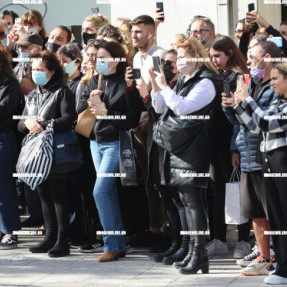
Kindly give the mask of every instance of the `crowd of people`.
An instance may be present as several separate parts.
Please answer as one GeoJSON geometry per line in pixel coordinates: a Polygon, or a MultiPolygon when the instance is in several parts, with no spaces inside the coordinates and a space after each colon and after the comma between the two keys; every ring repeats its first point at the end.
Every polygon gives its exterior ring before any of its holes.
{"type": "Polygon", "coordinates": [[[238,239],[233,255],[244,276],[267,275],[265,283],[274,285],[287,284],[287,198],[284,194],[287,171],[285,159],[287,155],[287,62],[287,22],[282,22],[278,31],[257,11],[246,12],[246,18],[237,23],[234,35],[221,35],[216,33],[214,25],[207,16],[194,16],[184,34],[175,34],[167,50],[157,46],[157,32],[165,14],[157,8],[154,18],[148,15],[140,15],[133,19],[119,18],[113,26],[105,15],[94,14],[84,18],[81,39],[78,43],[69,28],[60,24],[47,35],[42,14],[35,10],[28,10],[20,17],[13,11],[4,11],[0,23],[0,250],[17,248],[18,237],[12,233],[22,228],[39,227],[45,232],[45,238],[37,245],[29,248],[31,253],[47,253],[51,258],[70,255],[70,248],[86,253],[103,252],[98,262],[112,261],[131,253],[139,246],[149,246],[155,261],[174,266],[183,274],[209,273],[209,256],[229,253],[226,238],[227,225],[225,221],[225,184],[229,182],[234,169],[240,169],[240,193],[247,193],[250,199],[249,221],[238,225],[238,239]],[[83,165],[74,171],[51,173],[35,190],[13,177],[23,138],[28,134],[38,134],[45,130],[53,119],[55,133],[68,131],[75,128],[76,122],[87,111],[96,119],[88,136],[77,134],[84,158],[83,165]],[[132,151],[137,175],[136,184],[129,186],[122,178],[120,166],[130,166],[130,162],[122,162],[122,155],[132,151]],[[21,223],[16,194],[24,194],[29,217],[21,223]],[[130,134],[131,149],[122,149],[124,138],[130,134]],[[251,246],[250,229],[254,230],[255,244],[251,246]]]}

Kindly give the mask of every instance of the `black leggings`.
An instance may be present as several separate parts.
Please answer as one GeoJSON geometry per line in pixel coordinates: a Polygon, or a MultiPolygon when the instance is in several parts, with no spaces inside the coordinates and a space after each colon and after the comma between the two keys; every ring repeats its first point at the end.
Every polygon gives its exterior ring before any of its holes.
{"type": "MultiPolygon", "coordinates": [[[[203,192],[203,188],[186,186],[178,187],[181,201],[185,207],[185,211],[187,222],[188,230],[198,232],[202,231],[207,232],[207,219],[203,203],[202,196],[203,192]]],[[[205,245],[205,236],[199,235],[195,235],[194,240],[196,244],[205,245]]]]}
{"type": "MultiPolygon", "coordinates": [[[[287,232],[287,195],[286,191],[287,183],[287,176],[279,177],[269,177],[265,174],[272,173],[287,173],[287,147],[283,147],[270,152],[267,154],[263,152],[263,161],[264,183],[264,189],[266,197],[268,216],[271,231],[287,232]],[[267,170],[270,169],[270,172],[267,170]]],[[[274,250],[275,252],[277,263],[275,274],[287,278],[287,235],[280,234],[272,236],[274,250]]]]}
{"type": "MultiPolygon", "coordinates": [[[[187,231],[188,229],[185,208],[183,204],[180,199],[179,194],[177,187],[165,186],[158,186],[165,205],[167,216],[167,218],[170,224],[172,231],[172,239],[176,239],[180,235],[180,231],[187,231]]],[[[182,237],[187,240],[188,240],[188,237],[182,237]]]]}
{"type": "Polygon", "coordinates": [[[69,207],[69,202],[68,197],[70,196],[68,192],[69,182],[69,178],[61,177],[52,177],[54,178],[49,178],[42,183],[37,188],[42,205],[43,216],[45,222],[46,232],[50,232],[52,230],[58,230],[58,234],[65,234],[66,237],[68,237],[69,225],[70,218],[69,207]]]}

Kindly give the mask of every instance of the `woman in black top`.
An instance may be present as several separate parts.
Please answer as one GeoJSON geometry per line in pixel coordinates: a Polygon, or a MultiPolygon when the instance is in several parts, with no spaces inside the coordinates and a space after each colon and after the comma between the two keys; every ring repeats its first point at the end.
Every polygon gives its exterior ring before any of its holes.
{"type": "Polygon", "coordinates": [[[104,76],[100,86],[100,90],[98,90],[99,75],[93,76],[88,83],[77,108],[78,113],[82,112],[90,105],[92,111],[97,117],[90,138],[90,143],[92,155],[97,174],[96,183],[94,189],[94,196],[100,217],[101,223],[105,232],[112,232],[109,234],[104,234],[104,254],[99,258],[99,262],[116,260],[119,255],[123,254],[126,247],[126,241],[124,235],[124,227],[122,222],[118,199],[115,174],[119,172],[119,134],[121,130],[127,130],[136,126],[140,115],[136,115],[131,112],[132,101],[134,98],[128,98],[127,94],[125,77],[126,61],[126,56],[122,47],[116,43],[103,41],[99,46],[97,54],[97,71],[104,76]],[[94,104],[87,98],[100,96],[102,104],[94,104]],[[115,61],[117,57],[120,61],[115,61]],[[115,234],[118,232],[122,235],[115,234]]]}
{"type": "MultiPolygon", "coordinates": [[[[54,132],[66,131],[70,129],[77,117],[75,110],[75,99],[69,89],[63,83],[65,79],[65,75],[62,66],[54,53],[46,51],[41,53],[41,59],[32,63],[32,76],[33,80],[37,86],[27,97],[26,104],[23,114],[25,118],[19,122],[18,127],[19,131],[23,133],[38,133],[45,129],[51,119],[54,119],[54,132]]],[[[69,214],[69,207],[67,197],[69,196],[68,189],[69,179],[66,174],[59,174],[53,176],[51,175],[41,184],[37,188],[41,201],[46,230],[46,235],[44,240],[39,244],[29,249],[32,253],[47,253],[51,257],[57,257],[64,256],[69,254],[68,236],[70,215],[69,214]]]]}
{"type": "Polygon", "coordinates": [[[13,132],[13,116],[16,112],[20,102],[24,100],[18,81],[13,77],[13,73],[6,56],[3,51],[0,51],[0,233],[6,234],[3,238],[0,244],[0,249],[11,249],[17,247],[17,240],[15,236],[13,236],[12,232],[21,229],[15,186],[12,175],[14,171],[17,158],[16,138],[13,132]]]}

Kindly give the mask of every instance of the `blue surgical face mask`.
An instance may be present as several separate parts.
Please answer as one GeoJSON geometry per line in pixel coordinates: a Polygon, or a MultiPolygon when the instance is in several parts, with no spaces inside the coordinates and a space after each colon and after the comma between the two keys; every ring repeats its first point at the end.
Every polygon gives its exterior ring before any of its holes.
{"type": "Polygon", "coordinates": [[[76,64],[74,63],[78,60],[76,58],[75,60],[69,63],[65,63],[64,65],[64,69],[67,74],[68,74],[69,78],[74,74],[78,67],[74,65],[76,64]]]}
{"type": "Polygon", "coordinates": [[[99,74],[106,75],[108,75],[111,71],[113,69],[108,67],[108,62],[104,62],[98,61],[96,63],[96,70],[97,70],[99,74]]]}
{"type": "Polygon", "coordinates": [[[50,79],[47,78],[46,72],[42,71],[32,71],[32,78],[35,84],[39,86],[43,86],[47,84],[50,79]]]}
{"type": "Polygon", "coordinates": [[[29,55],[29,53],[27,52],[20,52],[20,57],[18,58],[22,59],[26,59],[21,61],[23,63],[29,63],[30,61],[29,59],[28,61],[29,55]]]}

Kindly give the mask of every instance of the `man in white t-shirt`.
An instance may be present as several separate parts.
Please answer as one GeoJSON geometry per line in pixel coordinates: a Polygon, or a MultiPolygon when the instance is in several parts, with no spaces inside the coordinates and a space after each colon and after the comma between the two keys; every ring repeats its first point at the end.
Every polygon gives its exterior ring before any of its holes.
{"type": "Polygon", "coordinates": [[[155,32],[155,23],[153,18],[147,15],[142,15],[137,17],[131,22],[132,26],[132,34],[133,46],[139,50],[134,57],[133,62],[133,67],[141,69],[141,74],[144,80],[148,86],[150,91],[151,86],[148,71],[153,66],[153,62],[152,57],[155,56],[159,56],[160,60],[165,58],[166,51],[159,47],[154,44],[155,32]]]}

